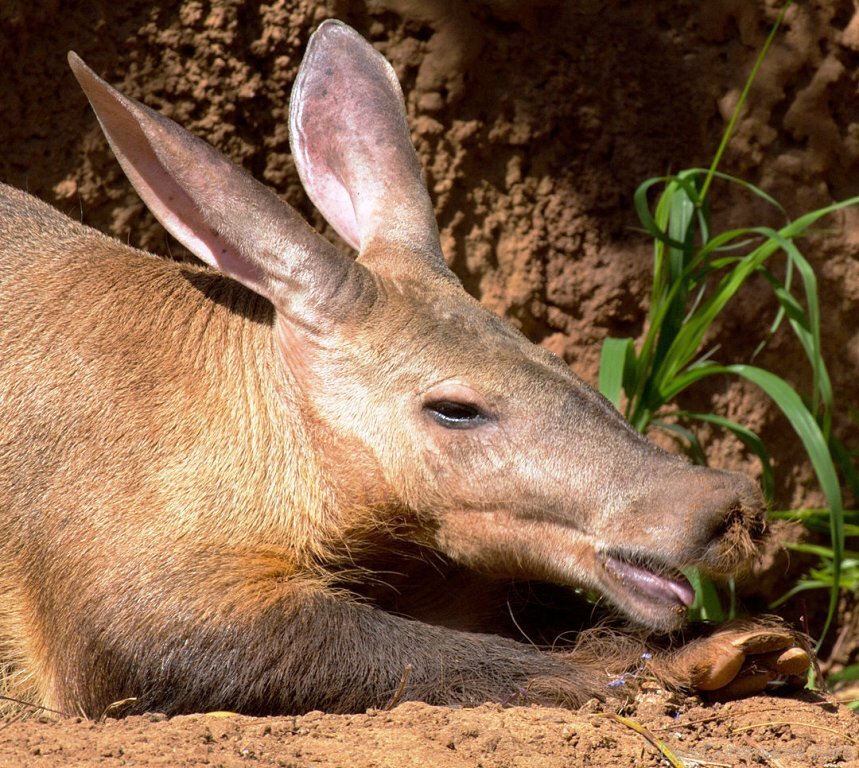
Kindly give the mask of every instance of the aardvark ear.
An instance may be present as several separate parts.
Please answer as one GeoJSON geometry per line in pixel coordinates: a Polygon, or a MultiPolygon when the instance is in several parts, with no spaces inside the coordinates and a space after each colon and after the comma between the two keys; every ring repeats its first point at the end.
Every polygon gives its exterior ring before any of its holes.
{"type": "Polygon", "coordinates": [[[400,271],[414,269],[416,261],[452,279],[442,257],[435,217],[407,125],[402,92],[391,65],[353,29],[338,21],[328,20],[321,25],[310,40],[292,93],[290,109],[290,138],[292,151],[304,186],[311,199],[339,234],[363,255],[373,248],[376,268],[400,271]]]}
{"type": "Polygon", "coordinates": [[[105,134],[122,168],[150,210],[168,231],[200,259],[272,301],[280,313],[314,328],[347,315],[355,301],[359,301],[373,281],[366,269],[341,253],[310,228],[293,208],[205,142],[180,127],[176,123],[117,91],[96,75],[76,54],[69,52],[69,64],[90,101],[105,134]]]}

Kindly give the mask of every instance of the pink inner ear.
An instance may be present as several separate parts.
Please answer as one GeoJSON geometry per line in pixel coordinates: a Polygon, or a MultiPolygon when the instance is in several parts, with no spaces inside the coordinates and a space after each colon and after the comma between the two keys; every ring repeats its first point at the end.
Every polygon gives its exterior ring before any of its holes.
{"type": "Polygon", "coordinates": [[[123,145],[119,146],[114,140],[115,126],[120,125],[123,115],[105,106],[99,114],[99,119],[102,124],[115,155],[119,160],[125,172],[150,210],[166,229],[201,260],[228,273],[241,272],[234,267],[235,256],[232,251],[203,220],[200,211],[186,192],[165,169],[157,155],[157,151],[135,124],[126,131],[123,145]]]}
{"type": "Polygon", "coordinates": [[[357,219],[352,200],[346,188],[333,175],[311,182],[312,190],[307,190],[312,199],[320,201],[317,204],[320,209],[325,211],[329,222],[343,239],[356,250],[360,250],[361,244],[357,219]]]}
{"type": "Polygon", "coordinates": [[[98,106],[97,115],[116,157],[149,209],[168,231],[200,259],[256,291],[264,293],[265,279],[259,267],[238,253],[233,244],[207,223],[204,212],[188,192],[194,188],[216,189],[230,174],[230,164],[201,142],[178,129],[169,130],[155,122],[146,122],[144,111],[138,110],[142,117],[134,121],[134,114],[115,99],[106,98],[93,100],[98,106]],[[171,159],[160,155],[175,146],[182,146],[197,164],[187,164],[193,170],[183,187],[164,165],[171,159]],[[160,136],[147,135],[147,130],[154,132],[160,136]]]}
{"type": "Polygon", "coordinates": [[[203,205],[213,205],[215,194],[209,191],[221,189],[227,180],[235,176],[232,165],[204,142],[194,137],[171,121],[121,94],[95,75],[76,55],[70,54],[69,63],[91,103],[110,145],[128,177],[148,207],[165,228],[200,259],[260,293],[265,287],[264,275],[258,265],[240,255],[233,244],[208,223],[203,205]]]}
{"type": "Polygon", "coordinates": [[[356,32],[340,22],[328,20],[313,34],[292,91],[290,114],[290,141],[296,165],[304,187],[319,210],[343,238],[358,251],[378,236],[389,242],[404,242],[413,250],[425,253],[431,265],[446,270],[439,249],[437,226],[407,125],[403,96],[393,70],[383,57],[356,32]]]}
{"type": "Polygon", "coordinates": [[[300,170],[304,171],[301,175],[304,189],[316,206],[341,237],[354,249],[360,250],[361,240],[355,207],[349,192],[337,173],[330,165],[322,160],[329,154],[338,151],[331,143],[320,146],[319,140],[313,147],[313,157],[311,157],[308,143],[305,139],[300,116],[294,122],[293,130],[299,140],[293,140],[293,151],[298,155],[296,159],[300,170]]]}

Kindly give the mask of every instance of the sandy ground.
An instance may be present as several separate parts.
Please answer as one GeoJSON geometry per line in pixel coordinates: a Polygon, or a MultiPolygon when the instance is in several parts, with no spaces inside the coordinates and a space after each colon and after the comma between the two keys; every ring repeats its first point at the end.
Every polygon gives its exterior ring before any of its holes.
{"type": "Polygon", "coordinates": [[[44,718],[8,725],[0,734],[0,765],[24,768],[99,766],[270,766],[285,768],[433,768],[560,768],[667,765],[666,756],[672,756],[686,766],[770,766],[778,768],[859,766],[859,724],[852,713],[824,698],[809,693],[796,698],[757,697],[741,701],[702,706],[696,698],[680,701],[653,694],[644,696],[637,707],[618,716],[594,706],[578,712],[540,707],[504,707],[488,704],[472,710],[453,710],[412,703],[359,715],[326,715],[315,711],[300,717],[252,718],[225,714],[184,716],[168,720],[156,715],[98,722],[44,718]]]}

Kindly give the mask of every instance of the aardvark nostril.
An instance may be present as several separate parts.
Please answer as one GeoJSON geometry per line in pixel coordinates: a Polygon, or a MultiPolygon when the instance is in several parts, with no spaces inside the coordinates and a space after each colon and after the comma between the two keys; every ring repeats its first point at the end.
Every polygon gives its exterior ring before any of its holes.
{"type": "Polygon", "coordinates": [[[743,474],[734,472],[719,472],[711,489],[709,501],[711,542],[726,537],[746,536],[756,543],[762,539],[766,530],[764,498],[759,487],[751,478],[743,474]]]}
{"type": "Polygon", "coordinates": [[[764,537],[767,531],[765,512],[762,505],[756,507],[750,514],[751,519],[748,526],[749,532],[755,542],[761,541],[764,537]]]}
{"type": "Polygon", "coordinates": [[[747,533],[755,543],[762,539],[766,530],[766,523],[763,509],[760,505],[748,506],[741,501],[737,500],[728,507],[721,520],[714,527],[712,533],[712,539],[718,539],[728,536],[747,533]]]}
{"type": "Polygon", "coordinates": [[[710,508],[712,512],[709,542],[707,553],[702,562],[706,570],[727,575],[734,574],[746,568],[758,552],[766,530],[763,501],[757,488],[746,478],[742,478],[740,493],[728,494],[722,499],[720,504],[715,504],[710,508]],[[747,494],[742,492],[747,488],[755,492],[747,494]]]}

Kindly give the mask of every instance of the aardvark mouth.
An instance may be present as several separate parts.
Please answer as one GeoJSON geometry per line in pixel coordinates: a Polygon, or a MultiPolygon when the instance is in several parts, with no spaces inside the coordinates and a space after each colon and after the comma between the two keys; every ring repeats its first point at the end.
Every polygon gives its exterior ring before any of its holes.
{"type": "Polygon", "coordinates": [[[600,553],[599,558],[606,574],[631,598],[637,602],[642,601],[675,610],[682,610],[691,605],[695,599],[694,591],[689,581],[675,568],[651,562],[645,564],[638,558],[616,552],[612,553],[600,553]]]}

